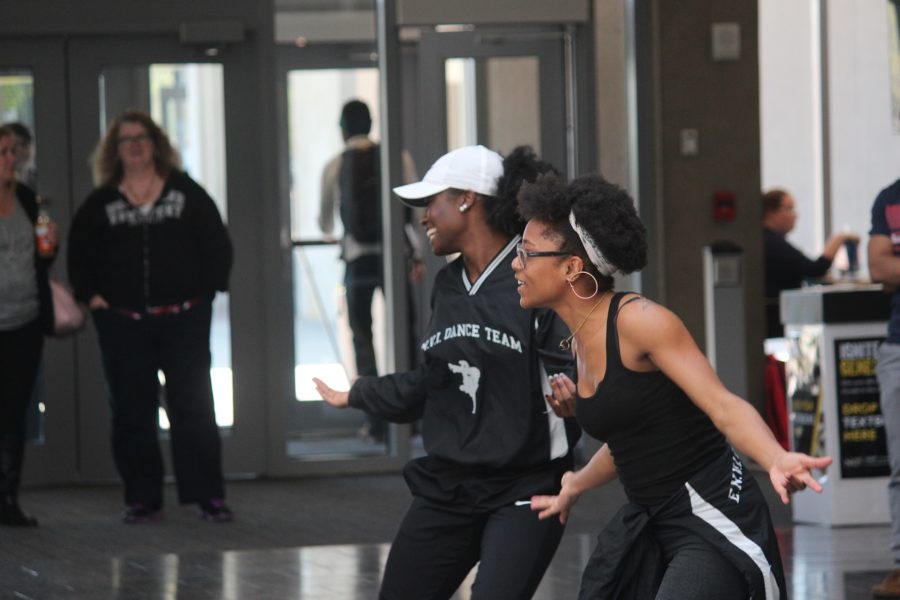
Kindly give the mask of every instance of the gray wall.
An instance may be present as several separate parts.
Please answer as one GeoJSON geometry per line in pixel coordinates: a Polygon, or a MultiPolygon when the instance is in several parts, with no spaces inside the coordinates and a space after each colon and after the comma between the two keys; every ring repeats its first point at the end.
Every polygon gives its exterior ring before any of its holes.
{"type": "Polygon", "coordinates": [[[272,25],[262,22],[258,19],[265,14],[271,19],[271,2],[252,0],[159,0],[151,2],[140,0],[100,0],[80,1],[58,0],[19,0],[4,3],[4,17],[0,22],[0,35],[18,35],[29,36],[41,33],[76,34],[88,33],[177,32],[180,24],[214,20],[218,21],[237,20],[245,24],[249,29],[269,31],[272,25]]]}
{"type": "Polygon", "coordinates": [[[661,267],[648,287],[656,290],[657,298],[681,317],[702,348],[704,336],[702,248],[715,240],[732,240],[744,249],[746,346],[749,401],[762,407],[762,269],[759,196],[760,191],[759,90],[757,32],[757,3],[744,0],[684,0],[676,3],[663,0],[647,0],[645,30],[651,48],[642,88],[653,97],[646,115],[653,128],[648,138],[653,142],[655,191],[653,198],[642,198],[642,206],[651,205],[657,221],[652,232],[650,261],[658,261],[661,267]],[[741,30],[741,57],[736,61],[713,61],[711,47],[711,24],[719,22],[739,23],[741,30]],[[716,190],[729,190],[737,196],[737,217],[732,223],[716,223],[712,217],[712,196],[716,190]],[[693,157],[680,155],[680,129],[691,128],[699,130],[699,154],[693,157]]]}

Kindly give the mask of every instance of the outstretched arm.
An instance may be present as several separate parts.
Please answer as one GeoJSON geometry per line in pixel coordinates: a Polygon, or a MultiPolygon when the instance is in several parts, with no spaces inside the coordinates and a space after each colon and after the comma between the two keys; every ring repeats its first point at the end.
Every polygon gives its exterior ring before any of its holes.
{"type": "Polygon", "coordinates": [[[545,519],[557,514],[561,523],[565,524],[570,510],[582,493],[590,489],[607,483],[617,477],[615,466],[608,447],[605,443],[581,470],[575,472],[569,471],[562,476],[561,489],[558,495],[550,495],[532,496],[531,501],[531,509],[539,512],[539,519],[545,519]]]}
{"type": "Polygon", "coordinates": [[[320,379],[316,377],[312,379],[317,391],[323,399],[329,404],[337,408],[346,408],[348,405],[349,391],[340,391],[330,387],[320,379]]]}
{"type": "Polygon", "coordinates": [[[748,455],[767,470],[774,488],[784,503],[789,503],[789,493],[809,487],[819,492],[821,487],[811,473],[812,469],[823,468],[832,462],[829,457],[812,457],[802,454],[786,452],[778,443],[754,407],[726,389],[680,320],[674,314],[662,307],[648,301],[643,301],[634,306],[625,306],[619,316],[619,329],[622,345],[638,355],[644,356],[678,385],[700,409],[706,413],[715,425],[739,451],[748,455]]]}
{"type": "Polygon", "coordinates": [[[312,378],[317,390],[325,401],[338,408],[352,407],[364,409],[371,414],[391,422],[402,423],[414,421],[422,416],[428,385],[428,367],[423,365],[410,371],[377,377],[373,376],[359,377],[352,385],[350,391],[337,391],[318,378],[312,378]]]}

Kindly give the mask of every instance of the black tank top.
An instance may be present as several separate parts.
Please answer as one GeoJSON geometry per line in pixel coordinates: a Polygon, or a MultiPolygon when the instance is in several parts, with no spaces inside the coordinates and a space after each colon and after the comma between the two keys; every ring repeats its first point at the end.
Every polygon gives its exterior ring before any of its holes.
{"type": "Polygon", "coordinates": [[[728,442],[708,418],[679,387],[660,371],[638,372],[626,368],[621,361],[616,321],[620,300],[626,294],[618,292],[611,301],[607,325],[605,377],[590,398],[576,397],[576,416],[579,423],[588,434],[607,443],[612,453],[619,477],[630,500],[644,506],[653,506],[665,500],[693,475],[722,454],[728,442]]]}

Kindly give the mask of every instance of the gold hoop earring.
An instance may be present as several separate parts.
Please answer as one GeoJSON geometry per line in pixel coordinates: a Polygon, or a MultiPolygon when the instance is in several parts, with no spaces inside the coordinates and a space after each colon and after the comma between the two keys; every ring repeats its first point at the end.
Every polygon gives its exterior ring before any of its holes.
{"type": "Polygon", "coordinates": [[[589,300],[596,296],[599,292],[599,283],[595,276],[590,273],[586,271],[580,271],[571,279],[567,280],[574,295],[580,299],[585,300],[589,300]],[[595,290],[591,295],[586,296],[579,295],[574,286],[574,281],[582,274],[586,275],[592,279],[595,285],[595,290]]]}

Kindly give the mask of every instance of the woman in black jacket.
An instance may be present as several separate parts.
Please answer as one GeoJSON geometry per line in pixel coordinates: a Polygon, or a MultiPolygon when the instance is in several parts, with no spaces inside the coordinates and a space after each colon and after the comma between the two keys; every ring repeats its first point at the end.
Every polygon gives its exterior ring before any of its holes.
{"type": "Polygon", "coordinates": [[[163,502],[163,466],[158,443],[159,370],[166,375],[166,409],[171,425],[171,445],[179,502],[199,504],[203,519],[219,522],[232,520],[232,513],[224,503],[220,440],[215,418],[210,376],[209,340],[213,297],[217,290],[226,290],[232,255],[229,238],[215,204],[205,190],[178,168],[177,156],[165,133],[141,110],[128,110],[115,118],[94,154],[95,188],[74,216],[69,242],[69,274],[76,298],[90,307],[100,343],[106,377],[111,396],[113,456],[125,487],[125,523],[151,522],[160,516],[163,502]]]}
{"type": "MultiPolygon", "coordinates": [[[[22,513],[17,497],[24,457],[26,410],[36,379],[42,351],[44,334],[52,332],[53,314],[47,271],[56,251],[43,257],[38,254],[34,230],[38,209],[35,194],[17,181],[15,173],[15,132],[5,126],[0,128],[0,264],[0,378],[3,388],[0,398],[0,525],[36,527],[37,520],[22,513]]],[[[55,232],[51,227],[51,235],[55,247],[55,232]]]]}

